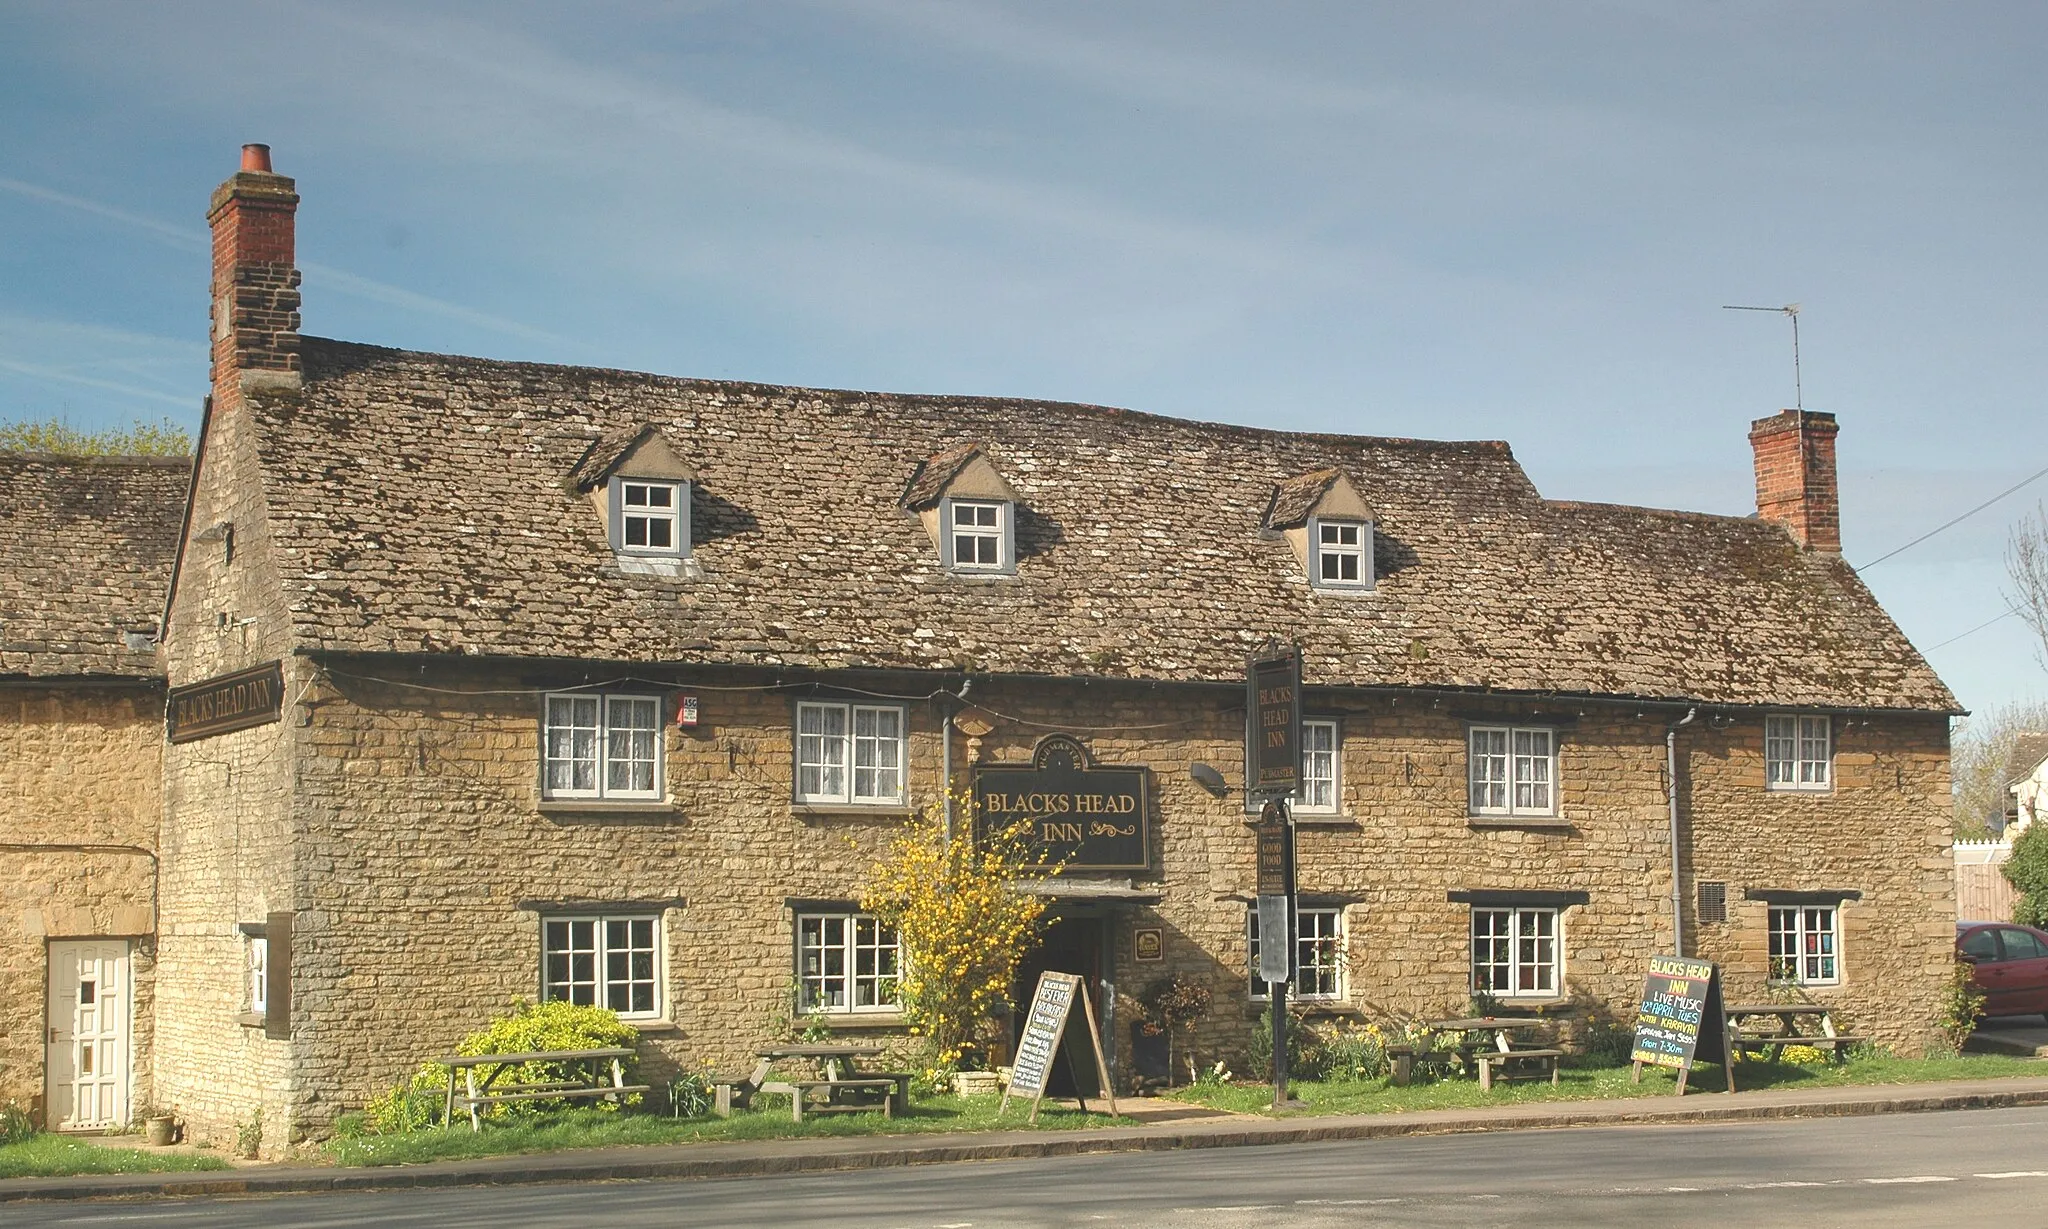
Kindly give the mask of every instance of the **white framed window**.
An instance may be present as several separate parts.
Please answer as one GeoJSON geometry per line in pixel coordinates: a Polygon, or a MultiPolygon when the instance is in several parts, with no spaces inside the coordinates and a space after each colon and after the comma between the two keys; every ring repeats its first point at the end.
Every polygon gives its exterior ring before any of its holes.
{"type": "Polygon", "coordinates": [[[267,991],[268,969],[268,938],[262,935],[247,935],[245,939],[245,974],[247,1011],[254,1015],[263,1015],[268,1011],[267,991]]]}
{"type": "Polygon", "coordinates": [[[1831,722],[1828,716],[1770,715],[1765,720],[1765,754],[1767,770],[1767,787],[1774,790],[1830,790],[1832,781],[1831,765],[1832,755],[1831,722]]]}
{"type": "Polygon", "coordinates": [[[1468,732],[1469,810],[1476,815],[1556,815],[1556,766],[1554,730],[1540,727],[1472,726],[1468,732]]]}
{"type": "Polygon", "coordinates": [[[589,798],[651,800],[661,798],[661,703],[656,697],[571,693],[546,696],[544,727],[544,797],[551,799],[589,798]]]}
{"type": "Polygon", "coordinates": [[[1315,587],[1353,589],[1363,589],[1372,587],[1371,532],[1369,522],[1315,518],[1311,522],[1311,580],[1315,587]]]}
{"type": "Polygon", "coordinates": [[[614,477],[611,481],[614,548],[624,554],[667,556],[679,556],[689,553],[689,483],[679,481],[614,477]]]}
{"type": "Polygon", "coordinates": [[[801,1011],[833,1013],[890,1012],[900,1010],[899,990],[902,959],[899,937],[893,927],[866,913],[802,914],[798,917],[797,971],[801,1011]]]}
{"type": "Polygon", "coordinates": [[[661,1018],[665,1000],[662,988],[663,964],[659,918],[654,915],[592,915],[543,918],[542,1000],[607,1007],[625,1018],[661,1018]]]}
{"type": "Polygon", "coordinates": [[[1339,813],[1340,727],[1336,720],[1306,719],[1302,722],[1302,753],[1301,786],[1295,801],[1295,812],[1303,814],[1333,815],[1339,813]]]}
{"type": "Polygon", "coordinates": [[[947,500],[945,506],[947,549],[946,563],[949,568],[958,571],[1000,572],[1012,568],[1009,545],[1012,540],[1009,522],[1012,509],[1007,501],[947,500]]]}
{"type": "Polygon", "coordinates": [[[1769,980],[1776,982],[1805,985],[1836,984],[1840,982],[1838,925],[1838,910],[1831,906],[1771,907],[1769,911],[1769,980]]]}
{"type": "Polygon", "coordinates": [[[1558,996],[1562,982],[1561,914],[1554,908],[1475,906],[1471,912],[1471,952],[1472,986],[1475,991],[1503,998],[1558,996]]]}
{"type": "Polygon", "coordinates": [[[906,730],[905,710],[899,706],[803,701],[797,707],[795,794],[799,802],[887,805],[901,803],[905,797],[906,730]]]}
{"type": "MultiPolygon", "coordinates": [[[[1343,909],[1333,907],[1297,907],[1295,911],[1295,976],[1289,991],[1291,998],[1326,1002],[1344,998],[1343,909]]],[[[1248,952],[1252,999],[1262,1002],[1270,997],[1266,984],[1256,976],[1262,955],[1257,909],[1247,911],[1248,952]]]]}

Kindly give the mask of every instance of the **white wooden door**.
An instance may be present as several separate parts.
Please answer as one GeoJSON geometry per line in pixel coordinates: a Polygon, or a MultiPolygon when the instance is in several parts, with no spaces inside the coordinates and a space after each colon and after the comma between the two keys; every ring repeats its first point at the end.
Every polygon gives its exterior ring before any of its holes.
{"type": "Polygon", "coordinates": [[[130,948],[126,940],[62,940],[49,943],[48,1042],[48,1122],[56,1130],[77,1130],[126,1125],[131,1068],[130,948]]]}

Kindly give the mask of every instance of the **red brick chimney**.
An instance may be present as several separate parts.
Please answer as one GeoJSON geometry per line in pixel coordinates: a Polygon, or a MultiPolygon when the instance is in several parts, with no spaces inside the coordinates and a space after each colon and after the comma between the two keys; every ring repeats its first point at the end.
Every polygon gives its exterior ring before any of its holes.
{"type": "Polygon", "coordinates": [[[1783,524],[1802,548],[1839,555],[1841,547],[1835,443],[1838,427],[1833,414],[1785,409],[1774,416],[1754,421],[1749,436],[1754,455],[1758,517],[1783,524]]]}
{"type": "Polygon", "coordinates": [[[295,211],[299,200],[293,180],[272,172],[268,145],[243,145],[241,170],[214,190],[208,215],[213,237],[211,301],[212,331],[212,377],[216,398],[236,396],[244,383],[295,386],[298,379],[299,273],[295,267],[295,211]]]}

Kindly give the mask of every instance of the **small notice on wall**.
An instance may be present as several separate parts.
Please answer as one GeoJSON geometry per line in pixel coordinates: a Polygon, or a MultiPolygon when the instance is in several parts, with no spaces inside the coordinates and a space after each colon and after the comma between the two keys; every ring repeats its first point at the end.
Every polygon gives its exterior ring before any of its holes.
{"type": "Polygon", "coordinates": [[[1735,1089],[1726,1036],[1725,1015],[1715,963],[1676,956],[1653,956],[1651,961],[1635,1025],[1632,1049],[1632,1078],[1638,1081],[1644,1064],[1675,1068],[1680,1072],[1677,1090],[1682,1096],[1690,1070],[1698,1058],[1723,1065],[1731,1093],[1735,1089]]]}

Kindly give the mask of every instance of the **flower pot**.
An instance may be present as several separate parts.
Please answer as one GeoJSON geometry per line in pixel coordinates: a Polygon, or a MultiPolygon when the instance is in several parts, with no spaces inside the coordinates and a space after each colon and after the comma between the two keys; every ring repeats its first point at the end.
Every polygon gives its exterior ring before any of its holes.
{"type": "Polygon", "coordinates": [[[176,1123],[173,1117],[166,1115],[149,1117],[145,1121],[145,1135],[148,1145],[156,1147],[170,1146],[174,1141],[176,1136],[176,1123]]]}

